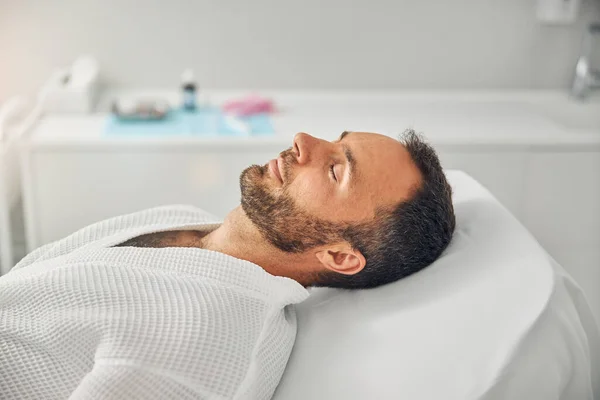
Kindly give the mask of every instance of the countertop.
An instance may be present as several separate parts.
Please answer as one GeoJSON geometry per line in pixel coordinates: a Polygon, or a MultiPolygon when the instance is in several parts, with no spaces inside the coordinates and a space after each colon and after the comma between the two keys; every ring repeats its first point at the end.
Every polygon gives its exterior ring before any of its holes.
{"type": "MultiPolygon", "coordinates": [[[[576,102],[563,92],[551,91],[410,92],[358,91],[261,91],[260,94],[273,99],[279,111],[272,117],[276,134],[267,136],[226,137],[214,136],[175,135],[166,137],[116,137],[103,134],[109,103],[114,98],[131,96],[158,97],[169,100],[173,104],[179,104],[178,92],[118,90],[105,93],[98,102],[98,112],[85,115],[54,114],[42,116],[31,132],[29,145],[34,148],[85,146],[100,148],[131,145],[138,146],[175,145],[230,146],[234,145],[257,146],[268,144],[289,146],[294,134],[301,131],[332,140],[345,130],[378,132],[394,137],[409,127],[424,134],[429,141],[438,146],[468,145],[475,146],[565,146],[588,149],[600,149],[600,95],[583,102],[576,102]]],[[[245,93],[230,91],[213,91],[200,94],[203,99],[209,98],[213,106],[245,93]]]]}

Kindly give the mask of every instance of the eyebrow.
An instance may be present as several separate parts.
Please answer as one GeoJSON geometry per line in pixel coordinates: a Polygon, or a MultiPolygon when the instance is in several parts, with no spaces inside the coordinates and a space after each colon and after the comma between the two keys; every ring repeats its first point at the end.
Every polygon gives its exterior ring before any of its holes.
{"type": "MultiPolygon", "coordinates": [[[[350,148],[347,145],[343,144],[342,145],[349,167],[350,186],[353,186],[354,180],[356,173],[356,161],[350,148]]],[[[339,138],[337,142],[342,142],[344,138],[348,136],[352,131],[344,131],[339,138]]]]}

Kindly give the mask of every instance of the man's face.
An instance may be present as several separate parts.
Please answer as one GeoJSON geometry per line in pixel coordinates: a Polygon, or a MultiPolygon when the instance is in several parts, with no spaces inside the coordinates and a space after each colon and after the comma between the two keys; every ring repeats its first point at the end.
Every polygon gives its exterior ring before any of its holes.
{"type": "Polygon", "coordinates": [[[420,174],[403,145],[396,140],[379,134],[359,132],[344,132],[338,140],[331,142],[316,138],[304,133],[298,133],[295,137],[291,148],[280,153],[279,157],[262,166],[254,165],[243,171],[240,178],[242,197],[242,207],[247,216],[269,242],[283,251],[300,252],[321,245],[341,241],[344,230],[348,226],[371,221],[379,207],[391,207],[409,198],[420,181],[420,174]]]}

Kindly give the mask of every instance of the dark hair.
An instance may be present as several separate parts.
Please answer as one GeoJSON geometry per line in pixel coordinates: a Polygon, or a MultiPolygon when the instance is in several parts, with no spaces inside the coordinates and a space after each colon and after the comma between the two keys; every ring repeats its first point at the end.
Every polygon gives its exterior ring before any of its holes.
{"type": "Polygon", "coordinates": [[[404,201],[393,208],[377,210],[375,220],[368,223],[349,226],[344,232],[343,236],[354,248],[360,250],[366,260],[366,264],[362,271],[354,275],[345,275],[330,271],[321,273],[314,285],[357,289],[375,287],[401,279],[426,267],[436,260],[450,243],[455,226],[455,218],[452,201],[452,190],[448,183],[435,150],[411,129],[401,135],[399,141],[404,145],[421,174],[421,184],[415,191],[409,200],[404,201]]]}

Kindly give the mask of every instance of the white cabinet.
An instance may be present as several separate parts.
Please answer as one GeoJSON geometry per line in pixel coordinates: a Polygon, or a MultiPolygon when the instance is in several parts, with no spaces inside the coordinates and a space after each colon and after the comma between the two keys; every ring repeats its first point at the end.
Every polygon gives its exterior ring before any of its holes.
{"type": "Polygon", "coordinates": [[[470,149],[466,148],[462,149],[458,148],[446,149],[441,146],[438,150],[441,162],[444,168],[462,170],[466,172],[477,180],[495,195],[501,203],[507,207],[517,218],[522,219],[523,213],[523,189],[526,177],[523,172],[527,164],[527,154],[524,150],[494,151],[490,148],[470,149]]]}
{"type": "Polygon", "coordinates": [[[527,184],[524,191],[525,204],[524,223],[545,247],[579,245],[600,247],[600,152],[586,151],[550,151],[531,153],[527,170],[527,184]]]}
{"type": "Polygon", "coordinates": [[[211,146],[189,145],[181,148],[173,147],[142,149],[128,149],[96,150],[92,147],[73,151],[32,150],[28,157],[28,164],[25,169],[29,175],[30,184],[29,235],[29,244],[31,248],[59,239],[91,223],[114,216],[164,204],[191,204],[202,208],[222,218],[240,202],[239,177],[242,170],[252,164],[265,164],[279,153],[280,148],[269,150],[268,146],[258,151],[249,151],[240,146],[231,146],[227,151],[215,149],[211,146]]]}

